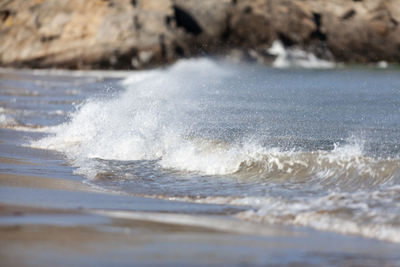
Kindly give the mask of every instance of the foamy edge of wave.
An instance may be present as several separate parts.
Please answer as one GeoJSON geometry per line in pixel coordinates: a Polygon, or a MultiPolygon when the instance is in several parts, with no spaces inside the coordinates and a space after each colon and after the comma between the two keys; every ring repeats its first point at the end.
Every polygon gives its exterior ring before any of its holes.
{"type": "MultiPolygon", "coordinates": [[[[400,229],[386,225],[366,224],[361,225],[361,224],[351,220],[347,220],[328,215],[319,214],[316,212],[309,212],[295,215],[288,215],[288,217],[293,216],[294,218],[285,222],[286,225],[298,226],[311,227],[317,230],[332,232],[343,234],[357,235],[359,236],[397,243],[400,243],[400,229]]],[[[246,211],[236,215],[236,217],[245,220],[270,223],[272,224],[281,223],[283,221],[268,215],[261,216],[253,211],[246,211]]]]}
{"type": "MultiPolygon", "coordinates": [[[[396,243],[400,243],[400,227],[391,226],[390,222],[379,223],[349,220],[332,215],[330,212],[335,212],[335,209],[339,209],[344,207],[355,210],[370,218],[384,219],[380,214],[366,208],[365,197],[374,199],[379,192],[377,190],[366,197],[364,192],[355,193],[356,200],[349,197],[354,195],[350,193],[342,194],[333,192],[325,196],[315,199],[312,205],[299,199],[288,202],[284,199],[277,197],[236,197],[214,196],[203,198],[177,197],[168,197],[169,200],[182,201],[203,204],[209,204],[228,205],[249,207],[249,210],[237,213],[233,216],[242,220],[263,223],[293,226],[297,226],[310,227],[317,230],[347,234],[396,243]],[[335,199],[345,203],[333,203],[329,202],[335,199]],[[344,204],[350,201],[354,202],[344,206],[344,204]],[[363,199],[356,199],[361,196],[363,199]]],[[[393,190],[392,194],[396,194],[400,189],[397,184],[386,189],[388,193],[393,190]]],[[[387,215],[389,219],[391,215],[387,215]]]]}

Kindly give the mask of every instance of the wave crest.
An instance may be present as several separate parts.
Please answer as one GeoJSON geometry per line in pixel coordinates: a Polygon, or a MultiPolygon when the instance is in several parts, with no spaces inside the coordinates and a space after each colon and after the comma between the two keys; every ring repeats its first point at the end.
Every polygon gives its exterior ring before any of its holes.
{"type": "Polygon", "coordinates": [[[377,185],[399,176],[400,162],[396,159],[378,159],[363,155],[363,142],[349,139],[347,145],[336,146],[332,151],[283,151],[279,148],[268,148],[259,144],[262,140],[246,138],[228,143],[204,136],[201,130],[193,129],[197,116],[204,108],[198,94],[209,94],[213,97],[222,78],[232,74],[233,70],[223,68],[213,61],[205,59],[183,61],[165,70],[153,70],[136,73],[122,82],[126,90],[112,98],[102,99],[90,99],[71,115],[71,121],[52,129],[54,134],[31,144],[35,147],[58,150],[64,152],[75,161],[82,162],[89,158],[98,158],[112,160],[158,160],[161,167],[212,175],[235,175],[246,178],[265,179],[300,182],[317,182],[326,185],[364,186],[368,187],[377,185]],[[195,136],[191,134],[194,130],[195,136]]]}

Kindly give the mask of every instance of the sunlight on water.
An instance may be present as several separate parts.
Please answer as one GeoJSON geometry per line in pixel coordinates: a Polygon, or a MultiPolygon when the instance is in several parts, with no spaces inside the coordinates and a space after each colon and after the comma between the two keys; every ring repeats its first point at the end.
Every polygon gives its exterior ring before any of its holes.
{"type": "MultiPolygon", "coordinates": [[[[53,119],[51,124],[41,123],[42,127],[48,132],[48,136],[31,142],[31,146],[63,152],[79,174],[84,175],[93,184],[110,190],[206,203],[219,203],[252,207],[236,216],[241,219],[283,224],[308,226],[319,229],[359,235],[400,243],[400,209],[398,205],[400,180],[400,79],[396,72],[372,70],[279,70],[254,66],[236,65],[205,59],[193,59],[179,62],[169,68],[135,72],[124,79],[110,84],[105,90],[85,92],[79,88],[66,88],[59,96],[64,107],[49,108],[48,116],[53,119]]],[[[24,107],[8,107],[0,110],[0,123],[10,127],[27,127],[35,124],[35,115],[11,113],[24,107]]]]}

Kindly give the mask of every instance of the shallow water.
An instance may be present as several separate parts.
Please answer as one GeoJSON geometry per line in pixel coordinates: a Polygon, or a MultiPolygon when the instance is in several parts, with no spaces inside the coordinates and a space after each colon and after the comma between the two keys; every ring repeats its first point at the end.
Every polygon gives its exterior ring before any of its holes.
{"type": "Polygon", "coordinates": [[[194,59],[179,62],[169,68],[125,73],[126,78],[105,79],[91,73],[73,77],[58,74],[38,75],[28,72],[23,75],[1,74],[0,125],[4,128],[23,130],[29,133],[23,145],[32,147],[60,151],[76,174],[85,176],[91,184],[108,190],[202,203],[213,203],[245,206],[246,210],[235,215],[240,219],[287,225],[297,225],[396,242],[400,241],[400,76],[397,70],[340,69],[326,70],[279,70],[251,65],[236,65],[204,59],[194,59]]]}

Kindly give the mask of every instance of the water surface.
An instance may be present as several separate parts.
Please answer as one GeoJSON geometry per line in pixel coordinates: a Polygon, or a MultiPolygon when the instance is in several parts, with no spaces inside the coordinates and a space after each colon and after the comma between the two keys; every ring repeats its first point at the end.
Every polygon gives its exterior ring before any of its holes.
{"type": "Polygon", "coordinates": [[[73,167],[75,174],[82,175],[93,185],[112,191],[202,203],[233,204],[247,209],[234,216],[244,220],[285,225],[296,225],[400,243],[400,76],[396,70],[348,69],[318,70],[279,70],[251,65],[236,65],[205,59],[194,59],[179,62],[168,68],[134,72],[117,79],[100,79],[94,75],[84,74],[78,77],[50,75],[37,79],[13,77],[10,73],[1,79],[0,112],[0,125],[4,128],[28,131],[24,146],[58,151],[69,168],[73,167]]]}

